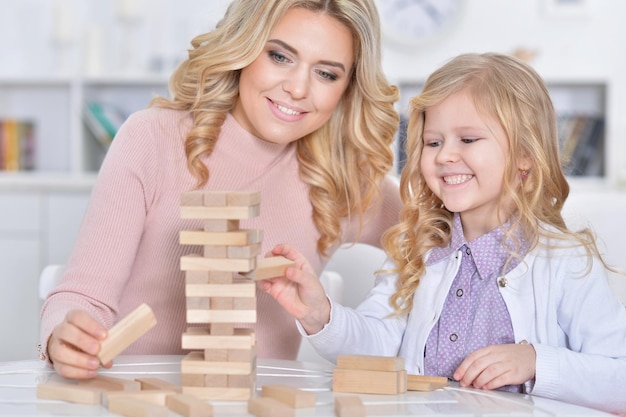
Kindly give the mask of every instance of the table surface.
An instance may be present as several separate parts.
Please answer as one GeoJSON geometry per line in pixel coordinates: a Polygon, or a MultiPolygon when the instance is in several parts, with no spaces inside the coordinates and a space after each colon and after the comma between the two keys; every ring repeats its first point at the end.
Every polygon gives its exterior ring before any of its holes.
{"type": "MultiPolygon", "coordinates": [[[[485,391],[460,388],[457,384],[431,392],[409,392],[399,395],[360,395],[368,416],[514,416],[551,416],[611,416],[611,414],[537,397],[493,391],[485,391]]],[[[105,407],[75,404],[59,401],[40,400],[36,398],[36,386],[40,383],[62,379],[41,361],[33,360],[0,363],[0,416],[112,416],[105,407]]],[[[257,389],[269,384],[284,384],[316,392],[317,399],[315,408],[297,410],[296,416],[334,416],[332,384],[332,366],[318,363],[263,359],[258,359],[257,364],[257,389]]],[[[115,364],[110,370],[102,370],[101,374],[124,378],[156,377],[180,385],[180,356],[121,356],[115,359],[115,364]]],[[[248,416],[245,402],[212,402],[215,417],[224,416],[248,416]]],[[[174,417],[179,415],[170,411],[170,416],[174,417]]]]}

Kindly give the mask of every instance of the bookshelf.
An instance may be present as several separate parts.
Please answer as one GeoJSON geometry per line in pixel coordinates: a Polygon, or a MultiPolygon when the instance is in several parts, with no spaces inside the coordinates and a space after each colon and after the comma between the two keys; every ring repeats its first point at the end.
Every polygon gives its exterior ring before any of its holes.
{"type": "MultiPolygon", "coordinates": [[[[565,173],[572,182],[609,182],[609,165],[608,150],[611,144],[607,135],[607,104],[608,87],[606,82],[591,80],[546,80],[557,115],[560,147],[564,160],[565,173]]],[[[396,168],[398,172],[402,168],[404,159],[403,142],[406,127],[408,103],[409,99],[419,93],[423,85],[423,81],[405,82],[400,82],[401,98],[398,105],[401,116],[401,127],[397,136],[396,153],[396,168]]]]}

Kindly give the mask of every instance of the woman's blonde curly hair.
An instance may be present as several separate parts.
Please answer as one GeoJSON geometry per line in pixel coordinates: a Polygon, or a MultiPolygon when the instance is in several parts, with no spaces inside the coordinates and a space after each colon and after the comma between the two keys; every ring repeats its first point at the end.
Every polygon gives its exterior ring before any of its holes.
{"type": "Polygon", "coordinates": [[[429,251],[436,247],[445,247],[451,240],[453,213],[445,208],[442,201],[429,189],[421,173],[420,162],[423,145],[423,129],[428,109],[456,93],[466,91],[480,113],[494,117],[500,123],[507,135],[509,143],[509,153],[506,161],[499,213],[511,214],[512,226],[507,230],[503,225],[509,218],[500,218],[500,225],[504,230],[503,246],[513,258],[521,256],[515,252],[521,247],[514,231],[519,230],[531,249],[538,245],[541,236],[584,246],[589,256],[596,255],[608,267],[600,255],[592,232],[588,229],[569,231],[560,212],[569,193],[569,186],[563,172],[559,154],[556,115],[545,83],[531,67],[510,56],[494,53],[480,54],[463,54],[451,60],[433,73],[427,80],[421,94],[411,99],[406,146],[407,160],[401,175],[400,188],[403,205],[400,222],[388,230],[383,238],[383,244],[388,254],[396,262],[398,275],[397,290],[390,300],[397,314],[405,314],[411,310],[413,296],[425,271],[425,260],[429,251]],[[519,161],[523,161],[529,165],[528,177],[520,182],[519,161]]]}
{"type": "Polygon", "coordinates": [[[360,220],[378,195],[380,183],[393,165],[392,143],[399,119],[393,105],[398,99],[398,88],[389,84],[382,70],[379,18],[373,0],[236,0],[230,4],[223,18],[214,30],[194,38],[187,59],[179,66],[170,79],[171,100],[163,97],[154,98],[152,105],[191,112],[193,127],[186,136],[185,147],[189,170],[197,179],[198,189],[207,184],[211,169],[202,160],[212,153],[227,113],[233,109],[238,96],[240,70],[252,63],[262,52],[271,30],[289,9],[297,7],[330,15],[346,25],[353,34],[355,59],[350,82],[341,101],[330,120],[319,129],[297,141],[297,151],[301,177],[310,187],[310,197],[313,207],[313,219],[321,235],[316,246],[323,256],[341,237],[341,218],[357,215],[360,220]]]}

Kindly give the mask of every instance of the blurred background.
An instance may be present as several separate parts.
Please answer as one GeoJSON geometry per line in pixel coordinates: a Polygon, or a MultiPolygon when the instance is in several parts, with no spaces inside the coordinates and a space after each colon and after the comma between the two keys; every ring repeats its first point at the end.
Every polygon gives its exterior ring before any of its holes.
{"type": "MultiPolygon", "coordinates": [[[[130,113],[146,106],[154,94],[167,95],[167,77],[185,56],[193,36],[212,29],[224,13],[229,0],[0,0],[0,245],[0,282],[0,334],[9,335],[0,346],[0,360],[35,358],[41,300],[38,295],[39,274],[47,264],[63,264],[71,251],[98,169],[117,128],[130,113]]],[[[625,266],[626,250],[620,238],[626,234],[626,85],[626,55],[624,51],[626,2],[619,0],[456,0],[408,1],[377,0],[382,20],[384,68],[391,82],[400,86],[402,95],[398,110],[404,112],[409,97],[418,93],[428,74],[458,53],[495,51],[513,54],[529,62],[545,78],[559,114],[561,146],[569,161],[567,168],[573,191],[566,207],[567,220],[576,225],[593,225],[611,264],[625,266]]],[[[372,271],[378,268],[385,256],[380,251],[358,246],[340,250],[327,267],[343,278],[343,302],[356,306],[374,282],[372,271]]],[[[402,165],[401,133],[395,146],[396,170],[402,165]]],[[[616,289],[624,294],[622,276],[613,280],[616,289]]]]}

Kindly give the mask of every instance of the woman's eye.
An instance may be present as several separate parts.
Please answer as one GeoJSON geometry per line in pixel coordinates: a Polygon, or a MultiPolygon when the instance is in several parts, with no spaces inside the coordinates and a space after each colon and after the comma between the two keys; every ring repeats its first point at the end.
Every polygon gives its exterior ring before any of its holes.
{"type": "Polygon", "coordinates": [[[424,142],[424,146],[427,147],[436,147],[441,145],[441,141],[437,140],[425,140],[424,142]]]}
{"type": "Polygon", "coordinates": [[[280,53],[275,51],[270,51],[269,54],[270,58],[279,63],[283,63],[288,61],[287,57],[280,53]]]}
{"type": "Polygon", "coordinates": [[[336,74],[329,72],[321,70],[317,72],[321,77],[328,80],[333,81],[337,80],[338,76],[336,74]]]}

